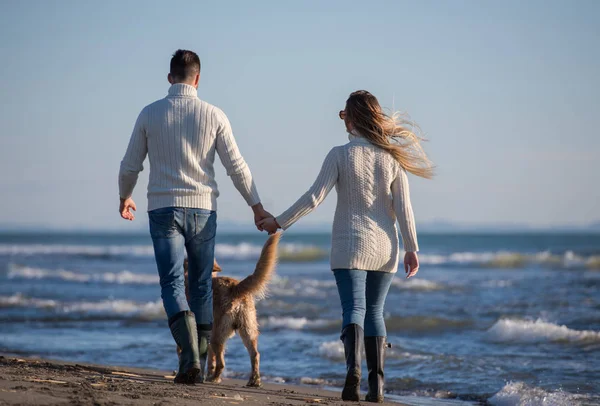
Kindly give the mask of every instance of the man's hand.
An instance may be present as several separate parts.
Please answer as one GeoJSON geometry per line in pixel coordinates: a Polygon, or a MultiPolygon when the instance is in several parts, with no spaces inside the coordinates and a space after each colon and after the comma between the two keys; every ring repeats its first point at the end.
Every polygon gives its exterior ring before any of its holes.
{"type": "Polygon", "coordinates": [[[404,265],[406,276],[407,279],[417,274],[419,266],[419,262],[418,257],[416,252],[406,252],[404,259],[404,265]]]}
{"type": "Polygon", "coordinates": [[[270,217],[261,221],[257,226],[262,227],[260,228],[267,231],[269,235],[276,233],[279,228],[281,228],[275,218],[271,217],[270,217]]]}
{"type": "Polygon", "coordinates": [[[259,203],[251,207],[254,213],[254,222],[256,226],[259,231],[263,231],[263,228],[259,226],[259,223],[266,218],[273,217],[271,214],[264,209],[261,203],[259,203]]]}
{"type": "Polygon", "coordinates": [[[132,198],[130,197],[131,198],[124,199],[120,199],[120,204],[119,211],[121,215],[122,218],[126,220],[133,221],[135,217],[133,213],[129,210],[137,211],[136,205],[132,198]]]}

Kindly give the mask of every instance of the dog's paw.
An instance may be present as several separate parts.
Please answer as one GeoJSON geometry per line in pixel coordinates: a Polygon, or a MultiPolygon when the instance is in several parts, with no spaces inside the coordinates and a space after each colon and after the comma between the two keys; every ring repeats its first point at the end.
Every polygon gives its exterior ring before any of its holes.
{"type": "Polygon", "coordinates": [[[206,381],[207,382],[218,384],[220,384],[222,382],[222,378],[219,376],[220,377],[215,377],[211,376],[207,378],[206,381]]]}
{"type": "Polygon", "coordinates": [[[260,377],[260,376],[256,377],[251,377],[246,386],[249,387],[259,388],[262,387],[262,383],[260,377]]]}

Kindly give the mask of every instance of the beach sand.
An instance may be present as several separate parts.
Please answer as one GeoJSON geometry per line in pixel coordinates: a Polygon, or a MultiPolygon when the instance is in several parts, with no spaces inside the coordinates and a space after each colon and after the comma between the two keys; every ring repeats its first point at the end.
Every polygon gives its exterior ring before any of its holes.
{"type": "Polygon", "coordinates": [[[26,358],[17,358],[0,356],[0,405],[53,405],[58,404],[107,406],[112,405],[232,405],[244,404],[253,405],[304,405],[308,404],[333,405],[347,405],[359,403],[341,402],[339,393],[312,387],[281,384],[265,384],[262,389],[245,388],[245,380],[225,379],[222,384],[200,384],[189,386],[172,384],[171,373],[144,369],[113,367],[26,358]]]}

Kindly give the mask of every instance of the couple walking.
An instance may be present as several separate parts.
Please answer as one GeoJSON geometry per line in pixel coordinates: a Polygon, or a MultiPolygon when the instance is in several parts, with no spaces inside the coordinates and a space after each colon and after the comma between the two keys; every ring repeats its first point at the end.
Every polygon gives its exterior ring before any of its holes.
{"type": "Polygon", "coordinates": [[[363,342],[368,368],[368,401],[383,402],[384,354],[386,331],[383,315],[384,302],[398,265],[399,247],[397,222],[399,226],[405,252],[404,267],[408,278],[418,272],[418,247],[406,171],[427,178],[432,177],[432,167],[410,127],[397,117],[384,114],[375,96],[365,91],[358,91],[351,94],[339,115],[348,131],[349,142],[330,151],[314,184],[299,200],[281,215],[274,217],[262,207],[253,177],[236,144],[229,121],[223,111],[199,99],[196,93],[200,77],[200,59],[193,51],[179,50],[172,56],[168,80],[171,86],[166,97],[145,107],[138,117],[119,172],[120,214],[125,220],[133,220],[136,207],[131,196],[147,155],[151,165],[147,197],[150,229],[161,286],[161,295],[173,337],[182,350],[176,383],[193,382],[206,355],[213,321],[211,276],[214,258],[218,192],[214,171],[215,153],[219,157],[233,183],[252,210],[257,228],[272,233],[289,227],[320,204],[335,185],[338,197],[332,233],[331,266],[337,283],[343,314],[341,339],[345,348],[347,374],[342,396],[344,400],[359,400],[363,342]],[[185,297],[183,265],[187,251],[190,303],[185,297]]]}

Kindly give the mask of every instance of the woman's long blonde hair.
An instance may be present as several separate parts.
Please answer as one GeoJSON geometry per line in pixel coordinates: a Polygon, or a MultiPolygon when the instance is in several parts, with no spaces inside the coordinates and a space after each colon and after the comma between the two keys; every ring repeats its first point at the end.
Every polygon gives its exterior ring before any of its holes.
{"type": "Polygon", "coordinates": [[[430,179],[434,176],[434,166],[427,156],[421,145],[422,138],[416,135],[414,131],[418,130],[417,126],[398,113],[387,115],[382,109],[376,97],[364,90],[352,92],[347,101],[345,110],[346,118],[352,125],[356,132],[367,139],[373,144],[383,149],[391,154],[405,170],[417,176],[430,179]]]}

